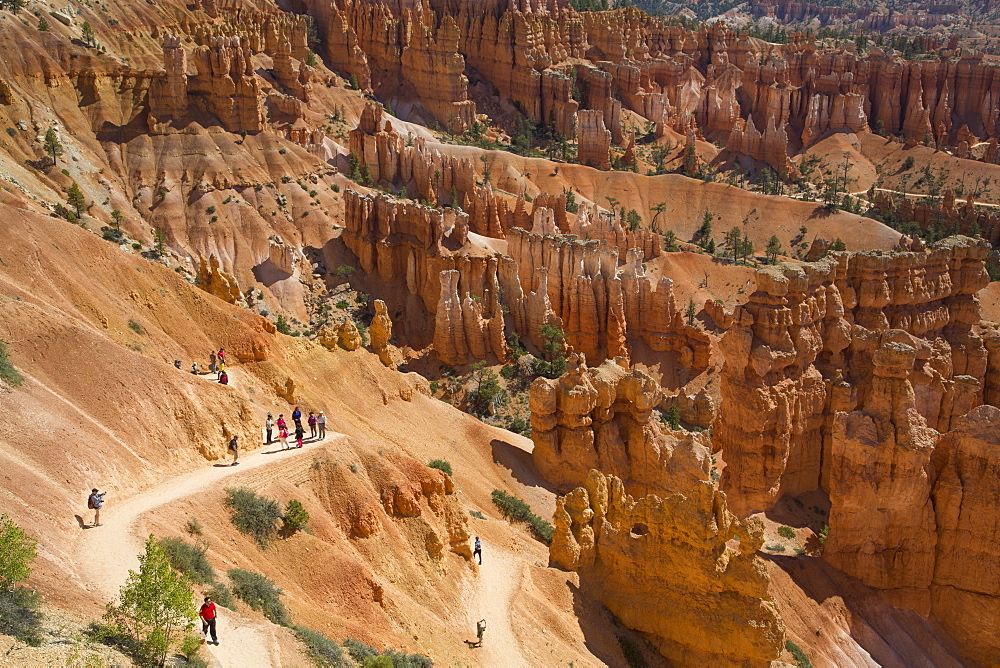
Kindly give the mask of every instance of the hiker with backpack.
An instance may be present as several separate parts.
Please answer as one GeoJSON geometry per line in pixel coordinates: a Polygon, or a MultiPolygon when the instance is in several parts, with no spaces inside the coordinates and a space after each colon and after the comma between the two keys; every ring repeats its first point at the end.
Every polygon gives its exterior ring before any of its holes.
{"type": "Polygon", "coordinates": [[[317,419],[312,411],[311,413],[310,411],[307,422],[309,426],[310,432],[310,439],[317,439],[317,419]]]}
{"type": "Polygon", "coordinates": [[[326,433],[326,427],[327,419],[323,411],[320,411],[319,415],[317,418],[317,423],[319,439],[321,440],[325,439],[326,433]]]}
{"type": "Polygon", "coordinates": [[[297,444],[297,448],[303,447],[304,430],[300,422],[296,422],[295,436],[297,444]]]}
{"type": "Polygon", "coordinates": [[[219,375],[219,378],[217,382],[224,385],[228,385],[228,375],[225,371],[221,371],[219,375]]]}
{"type": "Polygon", "coordinates": [[[205,641],[210,632],[211,640],[207,643],[219,646],[216,629],[217,611],[216,606],[210,597],[206,596],[199,612],[199,616],[202,621],[202,630],[203,636],[206,636],[205,641]]]}
{"type": "Polygon", "coordinates": [[[228,450],[233,453],[233,461],[231,466],[235,466],[238,464],[239,450],[238,436],[234,434],[229,442],[228,446],[228,450]]]}
{"type": "Polygon", "coordinates": [[[94,511],[94,521],[92,525],[94,527],[103,526],[100,522],[100,511],[103,506],[105,493],[107,492],[99,492],[98,488],[93,488],[91,493],[88,498],[87,508],[94,511]]]}
{"type": "Polygon", "coordinates": [[[272,417],[272,414],[268,413],[265,421],[266,443],[264,443],[268,445],[272,443],[272,432],[274,424],[272,417]]]}

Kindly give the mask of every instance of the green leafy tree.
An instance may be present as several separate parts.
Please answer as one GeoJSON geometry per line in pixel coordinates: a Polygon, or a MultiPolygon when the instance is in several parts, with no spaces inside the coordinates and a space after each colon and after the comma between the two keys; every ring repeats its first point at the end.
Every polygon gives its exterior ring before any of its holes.
{"type": "Polygon", "coordinates": [[[184,632],[193,627],[196,615],[191,584],[187,577],[172,569],[166,552],[151,534],[147,539],[144,553],[139,556],[139,572],[130,570],[125,584],[120,590],[118,600],[108,604],[104,619],[114,632],[127,636],[134,642],[142,661],[159,666],[164,665],[168,652],[184,632]]]}
{"type": "Polygon", "coordinates": [[[670,252],[675,252],[679,250],[677,243],[677,238],[676,233],[672,230],[667,230],[663,235],[664,243],[663,241],[664,250],[670,252]]]}
{"type": "Polygon", "coordinates": [[[765,250],[769,263],[774,264],[777,260],[777,256],[782,254],[783,250],[781,246],[780,241],[776,235],[772,235],[769,240],[765,250]]]}
{"type": "Polygon", "coordinates": [[[93,30],[89,22],[85,21],[82,25],[81,30],[81,34],[83,41],[90,45],[93,45],[95,40],[95,35],[93,30]]]}
{"type": "Polygon", "coordinates": [[[639,228],[641,223],[641,215],[634,209],[630,209],[626,215],[625,218],[628,229],[632,232],[636,232],[639,228]]]}
{"type": "Polygon", "coordinates": [[[111,211],[112,226],[117,230],[119,230],[124,219],[123,213],[119,209],[115,209],[111,211]]]}
{"type": "Polygon", "coordinates": [[[82,191],[76,182],[73,182],[67,192],[66,200],[68,204],[76,210],[76,214],[78,218],[82,215],[82,211],[86,206],[86,200],[82,191]]]}
{"type": "Polygon", "coordinates": [[[671,430],[680,430],[680,418],[678,405],[674,402],[668,409],[664,417],[663,422],[669,426],[671,430]]]}
{"type": "Polygon", "coordinates": [[[49,128],[46,132],[43,143],[43,147],[45,151],[51,158],[54,166],[57,162],[58,156],[63,154],[64,150],[57,133],[54,128],[49,128]]]}
{"type": "Polygon", "coordinates": [[[692,297],[689,301],[685,314],[688,326],[692,326],[695,324],[695,320],[697,312],[695,303],[692,297]]]}
{"type": "Polygon", "coordinates": [[[650,229],[654,232],[658,232],[659,230],[657,220],[660,215],[664,212],[667,206],[665,202],[660,202],[653,206],[651,210],[655,212],[652,218],[650,225],[650,229]]]}
{"type": "Polygon", "coordinates": [[[846,251],[846,245],[841,238],[837,237],[835,241],[830,244],[829,250],[834,251],[846,251]]]}
{"type": "Polygon", "coordinates": [[[288,501],[283,518],[283,529],[289,535],[293,534],[300,529],[305,527],[310,517],[308,512],[298,500],[293,499],[288,501]]]}
{"type": "Polygon", "coordinates": [[[18,583],[27,580],[32,570],[31,565],[36,557],[36,539],[28,535],[5,514],[0,516],[0,589],[9,589],[18,583]]]}
{"type": "Polygon", "coordinates": [[[44,17],[39,17],[37,25],[37,30],[44,32],[49,31],[49,25],[47,21],[44,17]]]}

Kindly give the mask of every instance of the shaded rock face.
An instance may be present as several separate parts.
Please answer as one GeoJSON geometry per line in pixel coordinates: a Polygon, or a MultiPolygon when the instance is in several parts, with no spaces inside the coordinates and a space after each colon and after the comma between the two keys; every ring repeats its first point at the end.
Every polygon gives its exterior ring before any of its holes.
{"type": "Polygon", "coordinates": [[[946,432],[953,418],[982,403],[988,359],[982,338],[973,328],[979,321],[979,309],[974,294],[988,282],[983,263],[987,249],[985,242],[954,236],[930,248],[889,253],[835,253],[818,262],[773,267],[757,272],[757,290],[746,304],[736,308],[720,345],[726,361],[721,377],[721,405],[715,425],[715,447],[725,450],[727,465],[721,482],[737,515],[769,509],[781,495],[829,488],[834,414],[864,406],[873,392],[883,391],[884,381],[872,373],[897,344],[911,347],[915,352],[892,363],[911,361],[912,409],[931,427],[946,432]]]}
{"type": "Polygon", "coordinates": [[[587,368],[581,355],[572,355],[565,374],[557,380],[537,379],[532,385],[530,398],[534,463],[545,478],[570,493],[557,499],[550,559],[553,564],[581,573],[581,587],[590,590],[627,626],[644,632],[667,660],[729,666],[764,665],[777,658],[783,646],[784,628],[768,592],[769,576],[756,552],[763,544],[763,526],[757,518],[741,522],[727,509],[726,494],[715,490],[709,474],[710,456],[707,439],[698,434],[668,431],[652,419],[652,410],[664,397],[655,381],[623,360],[607,361],[598,368],[587,368]]]}
{"type": "Polygon", "coordinates": [[[549,556],[554,564],[580,573],[582,586],[593,589],[601,600],[626,626],[644,632],[665,658],[683,665],[743,666],[766,665],[777,658],[783,648],[784,626],[768,590],[769,578],[763,561],[755,553],[763,545],[763,526],[756,518],[740,522],[727,508],[724,493],[714,491],[710,481],[692,479],[686,487],[660,496],[655,494],[632,499],[619,479],[592,469],[583,485],[557,500],[554,537],[549,556]]]}
{"type": "Polygon", "coordinates": [[[611,144],[611,133],[605,126],[603,113],[598,110],[588,110],[579,112],[577,125],[578,159],[580,163],[606,170],[611,168],[610,148],[611,144]]]}
{"type": "Polygon", "coordinates": [[[1000,553],[994,540],[1000,523],[996,510],[1000,495],[996,481],[1000,471],[1000,409],[986,404],[952,420],[952,429],[942,434],[928,426],[915,408],[913,387],[907,377],[915,350],[898,342],[884,347],[877,352],[874,387],[862,410],[836,414],[830,480],[830,530],[822,557],[842,571],[886,592],[894,603],[937,618],[970,660],[991,663],[1000,655],[1000,578],[1000,553]]]}

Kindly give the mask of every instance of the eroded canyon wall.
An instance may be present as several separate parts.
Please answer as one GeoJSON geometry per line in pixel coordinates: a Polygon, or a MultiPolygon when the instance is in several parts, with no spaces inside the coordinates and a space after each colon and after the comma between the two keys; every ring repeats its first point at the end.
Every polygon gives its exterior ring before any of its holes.
{"type": "Polygon", "coordinates": [[[581,587],[594,593],[625,625],[644,632],[666,659],[687,665],[698,663],[729,666],[764,665],[777,658],[783,645],[784,627],[768,591],[769,577],[762,560],[755,554],[763,542],[763,526],[759,519],[740,521],[727,509],[726,494],[715,490],[709,474],[710,458],[707,438],[697,433],[671,432],[652,419],[652,409],[663,397],[655,380],[619,359],[588,369],[582,356],[571,356],[566,374],[557,380],[537,379],[531,387],[533,458],[544,478],[571,492],[557,499],[550,559],[555,565],[581,573],[581,587]]]}

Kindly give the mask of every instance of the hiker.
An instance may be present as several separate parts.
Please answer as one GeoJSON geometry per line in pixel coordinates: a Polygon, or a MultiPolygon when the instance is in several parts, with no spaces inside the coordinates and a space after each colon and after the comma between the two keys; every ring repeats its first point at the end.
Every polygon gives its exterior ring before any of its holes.
{"type": "Polygon", "coordinates": [[[274,424],[272,417],[272,414],[268,413],[265,421],[266,441],[267,446],[272,443],[272,432],[274,424]]]}
{"type": "Polygon", "coordinates": [[[224,371],[220,372],[219,378],[217,382],[224,385],[228,385],[228,377],[227,372],[224,371]]]}
{"type": "Polygon", "coordinates": [[[283,425],[279,427],[279,441],[282,446],[282,450],[288,449],[288,440],[289,433],[286,427],[283,425]]]}
{"type": "Polygon", "coordinates": [[[313,439],[317,438],[317,419],[312,411],[311,413],[310,411],[307,422],[309,426],[310,432],[310,438],[313,439]]]}
{"type": "Polygon", "coordinates": [[[477,621],[477,642],[472,646],[477,647],[481,647],[483,643],[483,638],[486,628],[486,624],[485,619],[477,621]]]}
{"type": "Polygon", "coordinates": [[[303,447],[304,430],[301,424],[301,422],[297,422],[295,430],[295,436],[298,448],[303,447]]]}
{"type": "Polygon", "coordinates": [[[292,418],[295,423],[297,427],[301,425],[301,412],[298,406],[296,406],[292,414],[292,418]]]}
{"type": "Polygon", "coordinates": [[[232,439],[229,441],[228,450],[233,453],[233,461],[231,465],[232,466],[238,465],[239,450],[238,435],[233,435],[232,439]]]}
{"type": "Polygon", "coordinates": [[[220,377],[221,377],[221,375],[225,373],[226,367],[226,366],[225,362],[220,362],[217,366],[217,371],[220,377]]]}
{"type": "Polygon", "coordinates": [[[321,440],[325,439],[326,433],[326,425],[327,419],[323,411],[320,411],[319,415],[317,418],[317,423],[319,439],[321,440]]]}
{"type": "Polygon", "coordinates": [[[225,350],[224,348],[220,348],[217,355],[218,361],[221,365],[225,363],[225,350]]]}
{"type": "Polygon", "coordinates": [[[479,565],[482,565],[482,552],[480,538],[476,535],[474,544],[473,559],[478,555],[479,559],[479,565]]]}
{"type": "Polygon", "coordinates": [[[173,363],[176,369],[181,369],[182,363],[180,359],[174,359],[173,363]]]}
{"type": "Polygon", "coordinates": [[[197,363],[198,362],[194,362],[192,365],[190,373],[198,375],[200,372],[197,363]]]}
{"type": "Polygon", "coordinates": [[[93,527],[102,526],[100,519],[100,511],[103,505],[105,492],[99,492],[98,488],[93,488],[91,493],[88,498],[88,509],[94,510],[94,521],[92,525],[93,527]]]}
{"type": "Polygon", "coordinates": [[[210,360],[210,371],[214,373],[218,371],[218,361],[217,356],[214,350],[210,352],[209,358],[210,360]]]}
{"type": "Polygon", "coordinates": [[[199,616],[202,621],[202,632],[206,640],[209,633],[211,637],[209,644],[219,645],[216,629],[216,621],[217,617],[215,605],[210,596],[206,596],[199,612],[199,616]]]}
{"type": "Polygon", "coordinates": [[[276,422],[276,426],[280,429],[284,429],[288,426],[283,416],[283,414],[279,414],[279,416],[276,422]]]}

